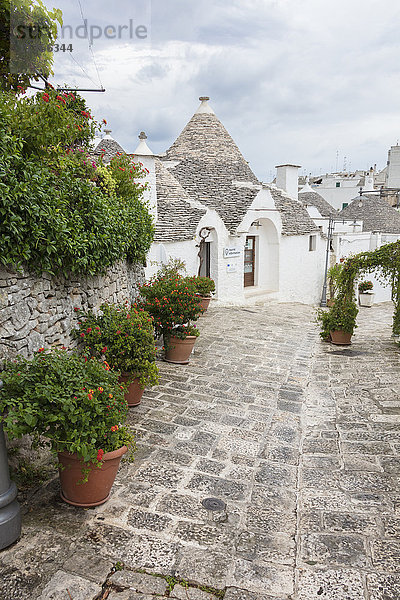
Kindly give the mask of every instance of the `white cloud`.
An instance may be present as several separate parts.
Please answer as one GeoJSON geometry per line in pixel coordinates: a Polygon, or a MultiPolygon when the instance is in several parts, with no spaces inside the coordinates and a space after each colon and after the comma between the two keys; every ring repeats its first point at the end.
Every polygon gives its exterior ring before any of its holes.
{"type": "MultiPolygon", "coordinates": [[[[388,147],[400,137],[398,110],[400,105],[398,24],[400,9],[392,0],[335,0],[304,0],[300,3],[293,0],[202,0],[191,2],[184,0],[152,0],[151,43],[120,43],[116,40],[99,40],[93,44],[106,94],[85,94],[96,116],[108,119],[114,136],[129,152],[135,148],[139,131],[144,129],[154,150],[161,153],[173,142],[197,107],[199,95],[209,95],[214,109],[259,177],[267,180],[275,164],[291,160],[303,165],[307,172],[330,170],[335,163],[337,150],[351,162],[353,168],[363,168],[375,162],[384,167],[388,147]]],[[[84,5],[86,18],[94,22],[124,23],[131,17],[133,2],[118,0],[107,13],[99,3],[89,2],[84,5]]],[[[58,58],[55,80],[60,83],[72,82],[89,87],[93,86],[68,56],[58,58]]],[[[97,83],[96,72],[89,52],[82,49],[75,56],[97,83]]]]}

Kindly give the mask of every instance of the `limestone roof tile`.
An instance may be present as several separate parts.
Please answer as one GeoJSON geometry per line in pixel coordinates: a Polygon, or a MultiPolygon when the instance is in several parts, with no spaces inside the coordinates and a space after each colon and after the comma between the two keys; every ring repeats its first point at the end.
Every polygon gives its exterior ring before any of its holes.
{"type": "Polygon", "coordinates": [[[155,163],[156,173],[157,209],[158,215],[155,232],[154,242],[168,242],[189,240],[194,238],[197,226],[206,210],[193,207],[189,196],[185,190],[177,180],[166,168],[160,160],[156,159],[155,163]]]}
{"type": "Polygon", "coordinates": [[[92,151],[92,155],[95,157],[99,156],[103,154],[103,163],[109,163],[113,157],[119,153],[125,153],[125,151],[119,143],[115,140],[109,136],[105,136],[97,145],[95,149],[92,151]]]}
{"type": "Polygon", "coordinates": [[[319,229],[309,215],[302,203],[288,196],[278,189],[270,187],[269,189],[273,198],[276,207],[280,214],[282,221],[282,235],[288,236],[309,234],[320,230],[319,229]]]}
{"type": "Polygon", "coordinates": [[[317,208],[322,217],[326,217],[333,216],[337,215],[337,210],[324,199],[321,195],[314,191],[310,191],[304,192],[300,191],[298,197],[301,202],[304,206],[313,206],[317,208]]]}

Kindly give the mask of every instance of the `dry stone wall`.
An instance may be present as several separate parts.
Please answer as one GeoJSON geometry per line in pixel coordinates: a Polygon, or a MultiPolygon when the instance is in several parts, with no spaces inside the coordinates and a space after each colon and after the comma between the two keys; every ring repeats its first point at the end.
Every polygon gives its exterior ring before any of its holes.
{"type": "Polygon", "coordinates": [[[144,270],[142,266],[128,264],[125,260],[115,265],[103,276],[77,278],[52,277],[46,273],[40,278],[28,273],[17,273],[0,265],[0,367],[5,358],[11,358],[18,353],[29,357],[37,348],[58,345],[73,346],[69,333],[76,323],[75,307],[96,309],[105,301],[117,303],[127,300],[133,301],[138,292],[138,287],[144,280],[144,270]]]}

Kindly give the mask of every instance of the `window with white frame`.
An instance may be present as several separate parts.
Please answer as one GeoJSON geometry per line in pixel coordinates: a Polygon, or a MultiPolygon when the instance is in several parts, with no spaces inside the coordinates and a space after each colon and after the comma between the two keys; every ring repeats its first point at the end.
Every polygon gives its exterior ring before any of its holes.
{"type": "Polygon", "coordinates": [[[316,249],[316,235],[310,235],[309,238],[309,251],[315,251],[316,249]]]}

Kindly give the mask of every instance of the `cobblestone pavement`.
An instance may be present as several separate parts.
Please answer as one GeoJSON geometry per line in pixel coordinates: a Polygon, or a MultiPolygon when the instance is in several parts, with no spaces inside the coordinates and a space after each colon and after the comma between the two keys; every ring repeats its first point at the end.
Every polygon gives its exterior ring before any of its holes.
{"type": "Polygon", "coordinates": [[[84,510],[71,507],[59,500],[57,478],[33,493],[23,508],[23,536],[16,545],[0,553],[0,599],[5,600],[95,600],[154,600],[158,595],[185,600],[305,600],[400,600],[400,412],[399,349],[390,338],[391,304],[360,310],[359,325],[351,347],[334,347],[319,340],[312,307],[292,304],[271,304],[264,307],[232,308],[211,308],[198,325],[202,332],[189,366],[182,367],[160,362],[161,386],[145,392],[141,406],[130,410],[130,422],[140,434],[136,462],[122,465],[110,500],[99,508],[84,510]],[[226,511],[207,511],[200,502],[209,496],[225,501],[226,511]]]}

